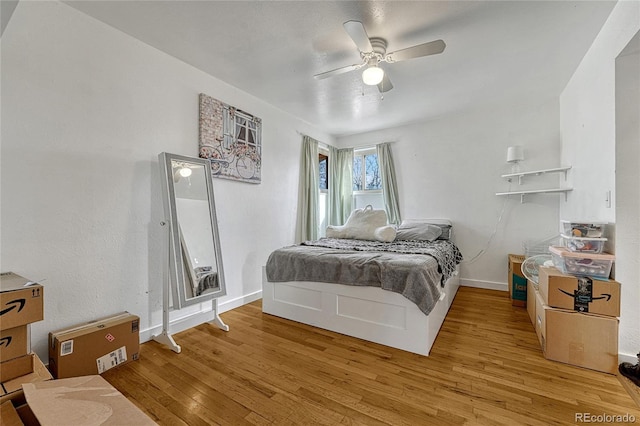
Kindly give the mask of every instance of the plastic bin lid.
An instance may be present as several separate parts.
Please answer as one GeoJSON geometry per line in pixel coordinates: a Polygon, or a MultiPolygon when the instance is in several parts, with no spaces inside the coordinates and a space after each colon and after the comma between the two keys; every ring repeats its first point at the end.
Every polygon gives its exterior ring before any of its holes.
{"type": "Polygon", "coordinates": [[[572,252],[564,247],[550,246],[549,249],[551,253],[558,255],[562,257],[568,257],[582,259],[586,259],[612,261],[616,258],[614,255],[605,253],[601,254],[590,253],[578,252],[572,252]]]}
{"type": "Polygon", "coordinates": [[[594,221],[588,220],[584,221],[580,220],[561,220],[561,223],[570,223],[578,225],[607,225],[608,223],[609,222],[594,221]]]}
{"type": "Polygon", "coordinates": [[[576,237],[563,234],[561,234],[561,237],[565,239],[575,240],[582,241],[607,241],[607,238],[586,237],[576,237]]]}

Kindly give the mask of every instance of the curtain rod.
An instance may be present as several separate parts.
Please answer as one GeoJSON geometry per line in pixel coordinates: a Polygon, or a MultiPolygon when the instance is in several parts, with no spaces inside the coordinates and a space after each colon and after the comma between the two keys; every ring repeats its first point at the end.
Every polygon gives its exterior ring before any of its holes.
{"type": "MultiPolygon", "coordinates": [[[[355,151],[360,151],[364,150],[375,149],[377,144],[385,143],[394,144],[398,141],[389,141],[385,142],[381,142],[372,144],[363,144],[354,146],[350,146],[343,148],[337,148],[342,149],[351,148],[355,151]]],[[[318,140],[318,144],[326,148],[330,146],[335,146],[318,140]]],[[[307,136],[316,139],[298,130],[295,131],[301,136],[307,136]]]]}
{"type": "Polygon", "coordinates": [[[395,144],[397,142],[395,141],[390,141],[386,142],[380,142],[372,144],[365,144],[354,146],[353,147],[354,151],[358,151],[370,149],[375,149],[378,144],[387,143],[391,144],[395,144]]]}

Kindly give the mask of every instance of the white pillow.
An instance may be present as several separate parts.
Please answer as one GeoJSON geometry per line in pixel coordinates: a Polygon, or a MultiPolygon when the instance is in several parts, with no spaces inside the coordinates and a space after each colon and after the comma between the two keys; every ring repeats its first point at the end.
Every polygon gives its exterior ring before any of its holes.
{"type": "Polygon", "coordinates": [[[442,235],[442,229],[440,226],[432,224],[416,222],[411,222],[403,221],[396,231],[396,240],[409,240],[430,241],[434,241],[442,235]]]}
{"type": "Polygon", "coordinates": [[[396,236],[396,231],[394,227],[387,225],[387,216],[385,210],[375,210],[369,205],[362,209],[356,209],[351,214],[344,225],[340,226],[328,226],[326,230],[326,236],[330,238],[338,238],[368,240],[386,242],[390,242],[394,240],[396,236]]]}
{"type": "Polygon", "coordinates": [[[376,228],[374,232],[374,240],[382,242],[393,242],[396,238],[396,230],[394,226],[388,225],[382,227],[376,228]]]}

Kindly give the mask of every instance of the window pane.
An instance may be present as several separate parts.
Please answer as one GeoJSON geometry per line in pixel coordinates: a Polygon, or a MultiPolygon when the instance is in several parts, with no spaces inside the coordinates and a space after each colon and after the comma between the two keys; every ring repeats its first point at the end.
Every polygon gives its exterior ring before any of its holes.
{"type": "Polygon", "coordinates": [[[324,190],[328,189],[328,157],[321,154],[319,157],[319,189],[324,190]]]}
{"type": "Polygon", "coordinates": [[[381,178],[377,158],[377,154],[371,154],[365,156],[366,173],[366,189],[368,190],[381,189],[381,178]]]}
{"type": "Polygon", "coordinates": [[[353,190],[363,190],[362,179],[362,164],[363,156],[354,156],[353,169],[353,190]]]}

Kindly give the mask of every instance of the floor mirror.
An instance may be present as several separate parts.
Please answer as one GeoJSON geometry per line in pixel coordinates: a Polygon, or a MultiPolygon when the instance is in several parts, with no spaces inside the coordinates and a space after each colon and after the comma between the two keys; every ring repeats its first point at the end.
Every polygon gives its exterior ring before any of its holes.
{"type": "Polygon", "coordinates": [[[218,307],[218,298],[226,294],[226,289],[216,214],[210,160],[183,156],[164,152],[159,155],[159,161],[164,207],[165,219],[162,224],[167,231],[166,256],[163,295],[163,329],[161,334],[153,336],[153,339],[168,346],[178,354],[182,348],[176,344],[170,332],[170,311],[182,309],[187,306],[208,302],[212,302],[213,316],[211,323],[226,331],[230,328],[219,318],[218,307]]]}

